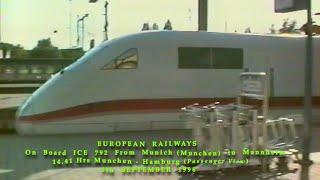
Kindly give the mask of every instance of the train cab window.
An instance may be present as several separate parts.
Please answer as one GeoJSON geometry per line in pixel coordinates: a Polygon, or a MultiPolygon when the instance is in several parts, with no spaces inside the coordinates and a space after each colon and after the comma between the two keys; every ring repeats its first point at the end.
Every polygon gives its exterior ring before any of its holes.
{"type": "Polygon", "coordinates": [[[136,69],[138,65],[138,51],[136,48],[132,48],[124,52],[110,62],[101,69],[136,69]]]}
{"type": "Polygon", "coordinates": [[[178,67],[182,69],[199,69],[199,68],[203,69],[207,68],[214,69],[243,69],[243,49],[237,48],[221,48],[201,47],[178,47],[178,59],[179,63],[178,67]]]}

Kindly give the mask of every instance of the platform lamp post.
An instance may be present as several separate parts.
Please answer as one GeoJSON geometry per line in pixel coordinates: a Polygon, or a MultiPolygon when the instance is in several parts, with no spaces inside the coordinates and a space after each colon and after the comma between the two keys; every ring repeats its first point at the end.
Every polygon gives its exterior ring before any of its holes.
{"type": "Polygon", "coordinates": [[[198,0],[198,31],[207,31],[208,27],[208,0],[198,0]]]}
{"type": "Polygon", "coordinates": [[[79,29],[79,23],[82,22],[82,38],[81,36],[82,40],[82,48],[84,48],[84,35],[85,35],[84,31],[85,27],[84,24],[85,26],[84,22],[85,18],[86,18],[90,15],[88,14],[83,15],[80,19],[79,17],[77,20],[77,46],[79,47],[80,40],[79,29]]]}
{"type": "Polygon", "coordinates": [[[307,33],[306,48],[306,52],[305,73],[305,87],[304,108],[304,114],[305,118],[304,127],[304,139],[303,143],[304,147],[303,154],[303,163],[311,164],[312,163],[310,159],[309,160],[310,149],[311,135],[312,107],[312,85],[313,63],[313,49],[312,28],[312,17],[311,10],[312,6],[311,4],[311,0],[306,0],[307,8],[307,33]]]}
{"type": "Polygon", "coordinates": [[[84,41],[85,37],[84,39],[85,35],[85,26],[84,22],[85,18],[86,18],[90,15],[89,14],[85,14],[82,18],[82,48],[84,48],[84,41]]]}
{"type": "MultiPolygon", "coordinates": [[[[105,6],[104,4],[105,11],[105,15],[104,13],[105,18],[104,33],[104,39],[106,42],[109,38],[108,37],[108,25],[109,27],[108,18],[108,5],[109,5],[108,1],[105,1],[105,6]]],[[[94,3],[98,2],[98,0],[89,0],[89,3],[94,3]]]]}
{"type": "Polygon", "coordinates": [[[80,45],[80,41],[79,28],[79,21],[80,23],[79,15],[77,15],[77,41],[76,39],[77,43],[77,47],[81,46],[80,45]]]}
{"type": "Polygon", "coordinates": [[[304,69],[305,77],[304,82],[305,80],[304,89],[304,121],[303,153],[303,160],[299,163],[303,164],[308,165],[312,164],[312,162],[309,158],[310,151],[311,133],[312,111],[312,85],[313,63],[313,51],[312,28],[312,18],[311,9],[312,7],[311,0],[275,0],[275,13],[284,13],[302,10],[307,10],[307,27],[306,31],[307,35],[306,42],[306,52],[305,50],[306,56],[305,65],[304,69]]]}
{"type": "Polygon", "coordinates": [[[105,24],[104,29],[105,37],[105,41],[109,40],[108,39],[108,24],[109,26],[108,19],[108,6],[109,4],[107,0],[105,3],[105,7],[104,5],[105,9],[105,15],[104,13],[105,17],[105,24]]]}

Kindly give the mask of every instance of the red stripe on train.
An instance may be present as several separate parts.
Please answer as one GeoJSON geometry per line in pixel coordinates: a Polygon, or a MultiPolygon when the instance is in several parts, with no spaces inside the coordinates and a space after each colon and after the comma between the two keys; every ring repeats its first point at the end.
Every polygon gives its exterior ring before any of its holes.
{"type": "MultiPolygon", "coordinates": [[[[38,114],[28,116],[24,116],[18,117],[18,120],[25,121],[44,121],[66,119],[92,115],[102,113],[122,114],[125,113],[152,113],[168,111],[174,111],[178,110],[182,107],[195,103],[199,103],[201,105],[206,105],[218,101],[222,104],[225,104],[235,102],[235,98],[182,98],[178,99],[145,99],[123,100],[119,100],[99,102],[91,103],[77,106],[54,111],[38,114]]],[[[303,107],[303,97],[276,97],[270,99],[270,108],[286,108],[303,107]]],[[[313,105],[319,107],[320,105],[320,97],[313,97],[313,105]]],[[[246,100],[246,104],[259,105],[259,101],[250,100],[246,100]]]]}

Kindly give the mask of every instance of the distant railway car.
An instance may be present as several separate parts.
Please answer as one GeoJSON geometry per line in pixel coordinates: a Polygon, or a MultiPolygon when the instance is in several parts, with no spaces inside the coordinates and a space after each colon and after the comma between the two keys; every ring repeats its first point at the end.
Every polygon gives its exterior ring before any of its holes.
{"type": "MultiPolygon", "coordinates": [[[[196,102],[205,104],[213,102],[213,98],[217,101],[228,102],[237,96],[237,89],[239,74],[244,71],[264,71],[271,72],[271,90],[274,101],[271,102],[271,107],[292,107],[301,106],[304,88],[305,37],[295,37],[226,33],[166,31],[149,31],[122,37],[107,41],[91,50],[78,60],[55,75],[30,96],[17,112],[16,126],[18,133],[23,134],[89,133],[115,131],[170,129],[177,129],[185,127],[179,118],[181,107],[196,102]]],[[[314,96],[319,96],[320,40],[315,38],[314,84],[313,88],[314,96]]]]}

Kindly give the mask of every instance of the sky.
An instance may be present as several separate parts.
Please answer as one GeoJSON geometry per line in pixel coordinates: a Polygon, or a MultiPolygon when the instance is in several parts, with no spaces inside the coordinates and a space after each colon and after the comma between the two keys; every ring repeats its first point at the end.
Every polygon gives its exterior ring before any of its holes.
{"type": "MultiPolygon", "coordinates": [[[[95,39],[97,45],[104,40],[104,6],[105,0],[100,0],[96,3],[89,3],[88,0],[0,0],[1,4],[1,41],[4,42],[22,45],[25,49],[31,49],[36,46],[38,40],[46,38],[51,38],[53,45],[62,48],[68,48],[72,46],[76,46],[76,41],[77,37],[76,28],[77,15],[82,16],[88,12],[89,16],[85,21],[85,49],[88,48],[90,39],[95,39]],[[71,34],[70,31],[70,16],[71,18],[71,34]],[[56,29],[57,33],[53,33],[56,29]]],[[[108,30],[109,39],[140,31],[144,22],[148,22],[151,25],[156,22],[161,30],[168,18],[170,19],[174,30],[197,31],[198,7],[197,0],[108,0],[109,3],[108,14],[109,25],[108,30]]],[[[288,13],[274,13],[274,0],[208,0],[208,31],[217,32],[243,32],[248,26],[255,33],[268,33],[272,23],[278,30],[285,19],[296,20],[299,27],[306,22],[306,10],[288,13]]],[[[320,0],[312,0],[313,9],[313,13],[320,12],[320,0]]],[[[314,16],[314,21],[320,25],[320,16],[314,16]]]]}

